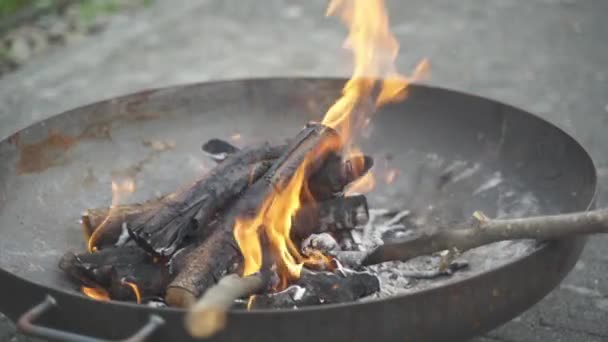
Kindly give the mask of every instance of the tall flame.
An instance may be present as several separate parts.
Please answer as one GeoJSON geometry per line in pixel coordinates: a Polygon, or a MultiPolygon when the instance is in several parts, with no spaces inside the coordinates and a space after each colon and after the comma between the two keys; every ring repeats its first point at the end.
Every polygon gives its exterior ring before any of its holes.
{"type": "MultiPolygon", "coordinates": [[[[404,99],[410,80],[423,77],[428,70],[428,63],[425,59],[418,65],[412,77],[408,78],[397,73],[394,63],[399,49],[397,41],[390,31],[383,0],[331,0],[327,11],[327,15],[339,15],[349,28],[349,33],[346,44],[354,53],[354,70],[351,78],[343,88],[342,95],[327,112],[321,123],[337,130],[346,146],[350,148],[354,134],[369,123],[369,115],[376,108],[390,102],[404,99]]],[[[298,279],[303,264],[328,264],[328,259],[320,254],[304,256],[290,238],[291,220],[301,205],[300,200],[307,191],[305,184],[307,164],[317,156],[309,155],[285,186],[266,198],[257,215],[252,218],[241,218],[236,221],[234,228],[234,235],[244,259],[243,276],[253,274],[262,268],[264,250],[269,250],[282,281],[280,288],[286,287],[289,281],[298,279]],[[267,246],[262,247],[261,235],[265,236],[267,246]]],[[[373,175],[369,174],[354,185],[357,191],[369,190],[374,184],[373,175]]]]}
{"type": "Polygon", "coordinates": [[[262,248],[259,236],[262,229],[268,240],[268,247],[276,264],[278,273],[281,278],[280,288],[286,287],[290,280],[298,279],[303,264],[314,264],[325,263],[325,257],[318,255],[305,256],[300,253],[298,248],[290,238],[291,220],[301,206],[300,197],[304,189],[306,170],[306,166],[313,156],[309,156],[283,189],[278,189],[270,196],[266,198],[258,214],[252,219],[243,218],[237,219],[234,229],[234,234],[244,259],[243,275],[246,276],[259,271],[262,266],[262,248]]]}
{"type": "Polygon", "coordinates": [[[396,70],[394,63],[399,51],[399,45],[389,28],[389,23],[383,0],[331,0],[326,14],[332,16],[339,15],[349,28],[349,34],[345,43],[346,47],[352,49],[354,58],[354,70],[351,78],[343,88],[342,95],[327,112],[322,122],[326,125],[337,129],[345,140],[349,140],[353,133],[364,125],[368,115],[373,106],[380,106],[390,102],[400,101],[404,99],[407,93],[407,87],[411,81],[425,77],[429,70],[429,62],[425,59],[421,61],[410,78],[400,75],[396,70]]]}
{"type": "Polygon", "coordinates": [[[135,183],[132,179],[129,178],[121,180],[113,180],[111,185],[112,195],[112,200],[111,204],[110,209],[106,218],[95,229],[89,238],[87,243],[88,251],[92,253],[92,252],[96,251],[96,243],[99,236],[104,229],[110,218],[115,211],[115,207],[119,205],[127,196],[135,191],[135,183]]]}

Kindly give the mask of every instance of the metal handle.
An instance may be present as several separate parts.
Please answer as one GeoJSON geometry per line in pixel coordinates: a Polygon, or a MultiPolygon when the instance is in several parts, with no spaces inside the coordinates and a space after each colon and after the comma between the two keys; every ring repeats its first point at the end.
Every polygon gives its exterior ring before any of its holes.
{"type": "Polygon", "coordinates": [[[51,296],[47,295],[43,301],[30,309],[20,317],[17,323],[18,330],[22,333],[37,337],[48,339],[70,342],[143,342],[161,326],[166,322],[159,315],[150,315],[149,320],[141,329],[131,336],[125,339],[112,341],[92,337],[37,325],[36,326],[33,322],[49,310],[57,305],[57,301],[51,296]]]}

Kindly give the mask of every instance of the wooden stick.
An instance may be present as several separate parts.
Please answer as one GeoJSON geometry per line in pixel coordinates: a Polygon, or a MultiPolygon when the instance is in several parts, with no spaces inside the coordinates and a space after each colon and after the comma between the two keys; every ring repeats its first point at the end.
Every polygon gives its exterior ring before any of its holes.
{"type": "Polygon", "coordinates": [[[397,260],[406,261],[418,256],[427,255],[444,250],[454,249],[460,252],[491,243],[505,240],[534,239],[541,241],[551,240],[580,235],[603,233],[608,233],[608,208],[597,210],[565,214],[512,219],[490,219],[478,211],[473,215],[475,223],[467,228],[459,229],[439,229],[436,234],[418,236],[403,242],[386,244],[378,247],[369,254],[360,263],[365,266],[384,262],[397,260]]]}
{"type": "Polygon", "coordinates": [[[250,296],[262,290],[267,286],[269,277],[263,276],[261,272],[245,277],[241,277],[236,274],[231,274],[224,277],[214,286],[207,290],[198,302],[192,306],[186,316],[186,327],[188,331],[193,337],[202,338],[208,337],[213,335],[225,327],[227,313],[236,299],[250,296]]]}

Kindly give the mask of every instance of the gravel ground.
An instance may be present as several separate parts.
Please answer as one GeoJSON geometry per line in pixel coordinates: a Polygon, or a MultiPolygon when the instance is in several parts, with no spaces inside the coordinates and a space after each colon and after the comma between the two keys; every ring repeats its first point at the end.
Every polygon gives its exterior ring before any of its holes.
{"type": "MultiPolygon", "coordinates": [[[[338,22],[323,18],[325,0],[297,1],[266,0],[264,4],[223,0],[158,1],[150,7],[130,14],[114,17],[105,32],[35,58],[19,70],[0,79],[0,135],[5,135],[38,120],[67,109],[101,99],[146,88],[224,78],[295,75],[346,76],[349,70],[348,55],[340,48],[345,32],[338,22]]],[[[608,2],[601,0],[501,0],[473,1],[410,0],[404,1],[388,0],[392,26],[402,46],[399,62],[400,70],[409,70],[421,57],[428,57],[432,64],[432,84],[476,93],[517,105],[540,115],[575,136],[591,153],[599,170],[601,191],[600,204],[605,206],[608,193],[608,97],[608,46],[604,43],[608,32],[608,2]]],[[[474,342],[567,341],[596,342],[608,340],[608,237],[594,237],[589,243],[580,262],[561,286],[526,313],[474,342]]],[[[0,341],[25,341],[4,318],[0,318],[0,341]]]]}

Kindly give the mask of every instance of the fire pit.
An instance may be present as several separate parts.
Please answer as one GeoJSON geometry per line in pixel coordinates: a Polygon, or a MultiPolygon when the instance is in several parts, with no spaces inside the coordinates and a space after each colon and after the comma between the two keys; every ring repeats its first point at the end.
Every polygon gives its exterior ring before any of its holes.
{"type": "MultiPolygon", "coordinates": [[[[101,302],[87,297],[58,269],[57,262],[66,251],[82,252],[86,248],[78,221],[83,209],[107,206],[111,201],[110,183],[118,177],[131,178],[137,190],[128,198],[128,203],[140,203],[188,184],[216,164],[199,150],[202,142],[218,137],[242,147],[269,141],[278,144],[294,136],[307,121],[319,119],[337,98],[345,80],[304,78],[225,81],[148,91],[79,108],[30,127],[0,143],[2,199],[0,209],[0,280],[4,287],[0,299],[0,310],[15,320],[22,318],[20,326],[27,333],[62,340],[80,337],[62,331],[114,340],[140,332],[138,336],[158,341],[191,339],[183,324],[184,310],[111,301],[101,302]]],[[[385,237],[406,233],[409,228],[385,229],[387,220],[407,226],[407,210],[433,212],[428,217],[446,222],[463,222],[477,209],[492,217],[511,217],[585,210],[591,205],[595,191],[595,170],[591,160],[579,144],[560,130],[528,113],[493,101],[437,88],[411,85],[407,101],[380,108],[360,142],[361,150],[375,158],[376,189],[367,195],[370,216],[385,237]],[[439,195],[433,189],[445,170],[451,170],[451,179],[439,195]]],[[[303,308],[250,311],[236,308],[229,312],[226,328],[211,339],[219,341],[240,340],[264,341],[279,340],[308,341],[407,340],[416,341],[465,339],[493,328],[537,302],[563,278],[577,260],[585,239],[578,238],[541,243],[526,241],[503,242],[471,250],[461,256],[469,267],[442,278],[422,279],[429,258],[379,265],[373,271],[380,276],[381,292],[356,302],[303,308]]]]}

